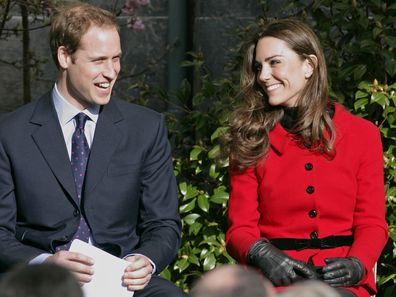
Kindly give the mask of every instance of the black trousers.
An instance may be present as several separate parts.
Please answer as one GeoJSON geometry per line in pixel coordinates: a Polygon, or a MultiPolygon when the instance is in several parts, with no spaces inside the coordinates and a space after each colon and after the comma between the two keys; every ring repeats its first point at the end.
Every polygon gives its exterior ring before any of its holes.
{"type": "Polygon", "coordinates": [[[171,282],[157,275],[153,275],[147,287],[140,291],[135,291],[134,297],[184,297],[189,296],[184,293],[181,289],[171,282]]]}

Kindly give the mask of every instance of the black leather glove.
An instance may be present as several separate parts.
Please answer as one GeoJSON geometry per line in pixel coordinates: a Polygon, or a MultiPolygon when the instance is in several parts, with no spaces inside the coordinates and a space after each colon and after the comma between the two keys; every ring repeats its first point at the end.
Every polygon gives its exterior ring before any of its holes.
{"type": "Polygon", "coordinates": [[[248,253],[248,263],[260,269],[264,275],[266,277],[272,282],[274,286],[286,286],[303,279],[311,279],[315,277],[315,273],[308,267],[306,263],[290,258],[283,252],[278,249],[269,242],[265,240],[259,240],[251,247],[248,253]]]}
{"type": "Polygon", "coordinates": [[[323,280],[331,286],[335,287],[344,286],[353,286],[359,284],[363,277],[364,273],[364,267],[360,260],[354,257],[347,257],[345,258],[330,258],[324,259],[327,265],[322,268],[323,276],[323,280]]]}

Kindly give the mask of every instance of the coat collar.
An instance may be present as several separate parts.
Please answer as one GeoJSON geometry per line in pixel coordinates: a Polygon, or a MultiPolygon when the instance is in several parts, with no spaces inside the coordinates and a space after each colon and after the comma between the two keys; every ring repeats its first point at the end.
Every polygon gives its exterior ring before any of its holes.
{"type": "MultiPolygon", "coordinates": [[[[55,110],[50,92],[39,99],[30,119],[30,123],[37,126],[32,134],[32,138],[57,179],[62,186],[74,201],[77,206],[79,204],[77,198],[72,170],[65,143],[57,115],[55,110]]],[[[101,108],[93,142],[91,146],[91,149],[87,171],[84,195],[93,189],[105,172],[112,155],[116,148],[121,136],[121,132],[118,126],[123,119],[122,115],[115,102],[112,98],[109,103],[101,108]]]]}
{"type": "MultiPolygon", "coordinates": [[[[269,138],[271,147],[279,154],[281,155],[284,153],[287,146],[293,139],[293,135],[285,130],[279,122],[269,133],[269,138]]],[[[349,113],[340,105],[337,102],[335,105],[335,112],[333,118],[333,123],[336,131],[336,135],[335,146],[340,142],[347,128],[344,123],[346,123],[345,118],[349,113]]]]}
{"type": "Polygon", "coordinates": [[[114,153],[122,136],[123,131],[120,127],[123,120],[123,117],[116,103],[115,99],[111,99],[109,103],[103,106],[102,106],[96,128],[93,142],[91,148],[88,164],[85,183],[85,189],[84,194],[86,195],[93,191],[94,188],[102,177],[106,172],[112,156],[114,153]]]}

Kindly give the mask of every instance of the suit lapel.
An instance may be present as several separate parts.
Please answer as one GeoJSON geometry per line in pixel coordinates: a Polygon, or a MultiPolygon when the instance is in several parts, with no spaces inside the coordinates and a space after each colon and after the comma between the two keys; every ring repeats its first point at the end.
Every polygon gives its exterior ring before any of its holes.
{"type": "Polygon", "coordinates": [[[121,137],[121,132],[117,125],[117,123],[123,119],[114,101],[112,99],[108,104],[103,106],[100,113],[95,131],[94,139],[91,148],[85,179],[85,188],[84,193],[85,195],[92,191],[103,175],[105,174],[112,156],[114,153],[121,137]]]}
{"type": "Polygon", "coordinates": [[[54,107],[52,101],[51,93],[48,93],[39,100],[31,119],[31,124],[39,125],[38,129],[32,133],[32,137],[52,171],[61,185],[77,204],[78,206],[77,200],[75,186],[69,158],[57,115],[54,107]]]}

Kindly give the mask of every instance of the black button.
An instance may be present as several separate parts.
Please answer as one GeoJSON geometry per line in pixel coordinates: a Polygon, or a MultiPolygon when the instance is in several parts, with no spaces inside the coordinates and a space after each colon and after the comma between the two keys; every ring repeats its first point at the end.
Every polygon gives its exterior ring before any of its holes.
{"type": "Polygon", "coordinates": [[[306,188],[306,192],[309,194],[315,193],[314,192],[315,188],[313,186],[309,186],[306,188]]]}
{"type": "Polygon", "coordinates": [[[316,210],[312,210],[309,212],[309,216],[312,218],[315,218],[317,215],[317,211],[316,210]]]}
{"type": "Polygon", "coordinates": [[[315,230],[314,232],[311,232],[310,237],[312,239],[317,239],[318,238],[318,234],[315,230]]]}
{"type": "Polygon", "coordinates": [[[74,216],[76,217],[80,215],[80,214],[79,210],[75,209],[73,213],[74,216]]]}
{"type": "Polygon", "coordinates": [[[308,171],[312,170],[313,168],[313,164],[311,163],[306,163],[305,165],[305,169],[308,171]]]}

